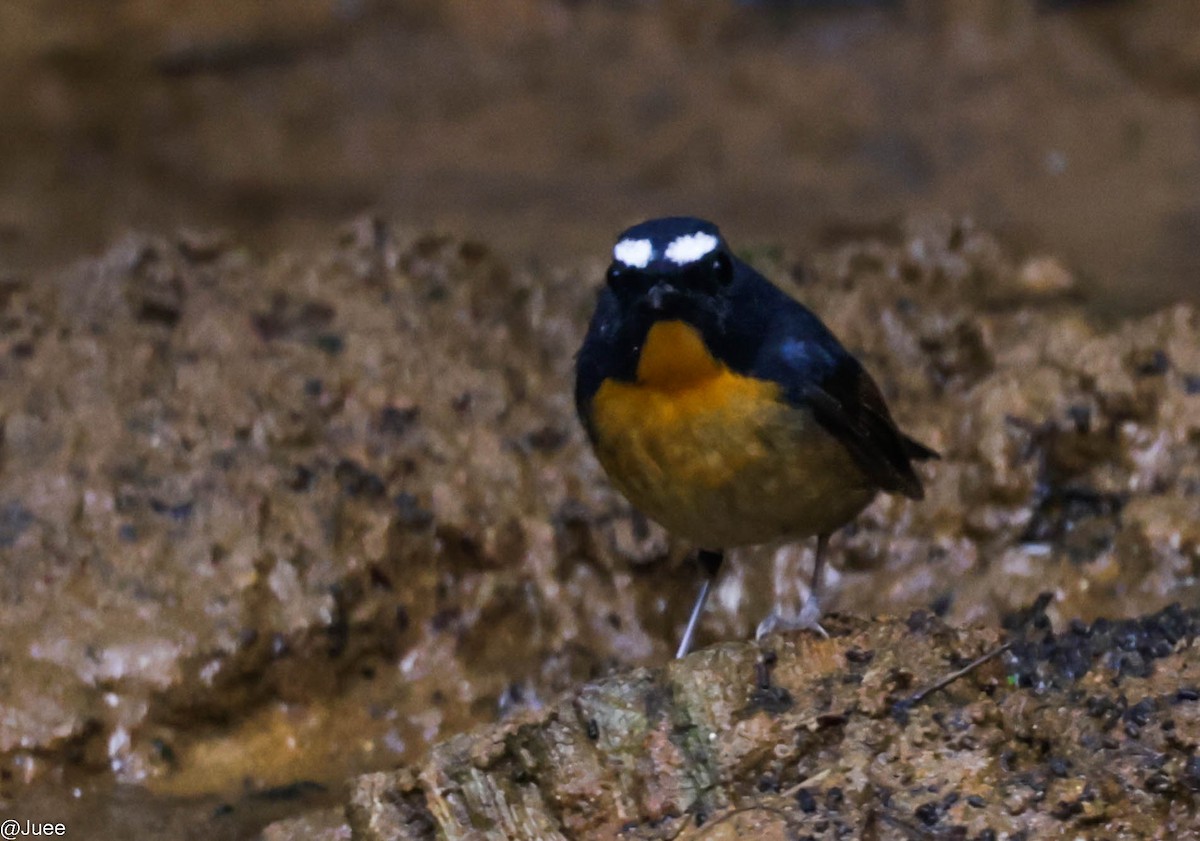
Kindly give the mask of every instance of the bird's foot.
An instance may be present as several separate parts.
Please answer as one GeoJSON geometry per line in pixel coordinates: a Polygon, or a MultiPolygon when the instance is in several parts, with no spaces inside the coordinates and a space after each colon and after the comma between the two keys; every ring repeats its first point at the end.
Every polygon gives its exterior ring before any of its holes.
{"type": "Polygon", "coordinates": [[[820,624],[819,620],[822,614],[820,602],[810,595],[799,613],[784,610],[777,606],[759,624],[756,631],[756,640],[773,633],[800,630],[812,630],[828,640],[829,635],[820,624]]]}

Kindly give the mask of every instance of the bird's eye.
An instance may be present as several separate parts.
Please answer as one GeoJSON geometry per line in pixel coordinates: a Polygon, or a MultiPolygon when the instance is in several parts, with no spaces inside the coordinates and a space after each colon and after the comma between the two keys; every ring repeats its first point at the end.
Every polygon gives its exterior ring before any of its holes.
{"type": "Polygon", "coordinates": [[[713,276],[719,286],[726,286],[733,280],[733,269],[732,262],[728,254],[722,252],[718,252],[712,257],[711,270],[713,276]]]}
{"type": "Polygon", "coordinates": [[[606,274],[606,282],[611,286],[615,286],[620,284],[625,274],[623,267],[614,261],[609,267],[606,274]]]}

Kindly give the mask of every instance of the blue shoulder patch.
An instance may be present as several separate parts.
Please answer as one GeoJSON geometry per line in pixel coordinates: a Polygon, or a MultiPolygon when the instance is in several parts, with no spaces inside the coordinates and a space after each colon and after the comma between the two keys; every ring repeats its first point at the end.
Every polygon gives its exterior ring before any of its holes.
{"type": "Polygon", "coordinates": [[[820,343],[809,339],[802,339],[794,337],[788,337],[778,344],[778,352],[788,367],[800,372],[825,373],[832,371],[836,362],[832,353],[820,343]]]}

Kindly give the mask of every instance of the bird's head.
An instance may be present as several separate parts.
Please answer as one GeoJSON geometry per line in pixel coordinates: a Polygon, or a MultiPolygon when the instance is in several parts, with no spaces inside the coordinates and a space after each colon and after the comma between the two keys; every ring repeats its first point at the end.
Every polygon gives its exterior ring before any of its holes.
{"type": "Polygon", "coordinates": [[[680,319],[702,328],[715,326],[727,308],[726,299],[737,277],[738,264],[715,224],[693,217],[668,217],[649,220],[629,228],[619,236],[613,250],[613,260],[607,272],[606,281],[626,315],[650,321],[680,319]]]}

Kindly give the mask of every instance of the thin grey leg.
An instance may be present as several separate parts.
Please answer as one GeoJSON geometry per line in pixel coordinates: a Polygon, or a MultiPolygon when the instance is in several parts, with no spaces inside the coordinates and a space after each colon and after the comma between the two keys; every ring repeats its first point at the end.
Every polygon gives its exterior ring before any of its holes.
{"type": "Polygon", "coordinates": [[[829,534],[818,535],[815,553],[815,557],[810,589],[810,598],[819,602],[823,581],[823,572],[830,536],[829,534]]]}
{"type": "Polygon", "coordinates": [[[822,613],[820,601],[827,550],[830,536],[827,534],[818,536],[814,559],[814,564],[810,587],[810,592],[798,615],[782,612],[778,604],[767,617],[760,622],[755,636],[760,639],[767,635],[778,631],[811,630],[828,639],[829,635],[819,623],[822,613]]]}
{"type": "Polygon", "coordinates": [[[801,620],[802,626],[811,628],[827,639],[828,634],[819,622],[822,614],[821,601],[821,595],[823,584],[823,573],[830,535],[824,534],[818,536],[815,552],[814,566],[810,586],[810,593],[801,612],[801,620]]]}
{"type": "Polygon", "coordinates": [[[723,560],[723,552],[708,550],[699,550],[697,558],[704,572],[705,576],[688,621],[676,655],[676,660],[685,657],[691,650],[697,628],[711,590],[720,570],[723,560]]]}

